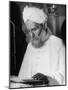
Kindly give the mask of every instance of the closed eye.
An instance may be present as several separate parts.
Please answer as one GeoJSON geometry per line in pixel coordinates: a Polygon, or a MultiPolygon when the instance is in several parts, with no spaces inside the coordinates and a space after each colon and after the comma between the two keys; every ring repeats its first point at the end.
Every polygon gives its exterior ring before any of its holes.
{"type": "Polygon", "coordinates": [[[31,31],[36,31],[37,30],[36,26],[35,28],[32,28],[31,31]]]}

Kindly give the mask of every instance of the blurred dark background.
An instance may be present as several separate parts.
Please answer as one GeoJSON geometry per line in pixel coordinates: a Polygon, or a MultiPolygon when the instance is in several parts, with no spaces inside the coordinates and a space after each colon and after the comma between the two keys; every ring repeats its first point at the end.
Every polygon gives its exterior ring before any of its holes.
{"type": "Polygon", "coordinates": [[[14,2],[10,2],[10,74],[13,75],[18,75],[18,74],[22,61],[26,48],[27,44],[25,40],[25,36],[23,32],[22,31],[22,21],[21,16],[20,12],[21,14],[19,6],[14,2]]]}
{"type": "Polygon", "coordinates": [[[49,4],[43,3],[45,4],[40,3],[36,3],[24,2],[18,2],[10,1],[9,4],[9,18],[10,32],[9,30],[10,36],[10,75],[18,75],[20,68],[21,65],[23,60],[24,54],[26,50],[27,44],[25,35],[23,31],[24,28],[22,28],[23,25],[22,12],[25,5],[34,6],[41,8],[43,8],[45,12],[46,14],[47,12],[48,18],[48,26],[51,30],[53,34],[61,38],[62,40],[63,38],[63,42],[66,47],[66,5],[58,4],[60,5],[56,4],[49,4]]]}

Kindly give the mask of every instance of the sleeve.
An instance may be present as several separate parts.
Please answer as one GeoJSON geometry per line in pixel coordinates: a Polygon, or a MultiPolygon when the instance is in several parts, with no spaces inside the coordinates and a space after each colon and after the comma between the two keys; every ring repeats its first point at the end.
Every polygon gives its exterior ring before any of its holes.
{"type": "Polygon", "coordinates": [[[59,50],[58,56],[59,56],[58,58],[59,62],[58,60],[59,63],[58,70],[59,71],[55,72],[54,77],[59,83],[61,85],[65,85],[65,46],[64,48],[63,44],[59,50]]]}
{"type": "Polygon", "coordinates": [[[29,56],[29,51],[28,48],[25,54],[24,59],[22,63],[18,77],[20,78],[18,79],[24,80],[22,79],[27,79],[31,78],[31,66],[29,56]]]}

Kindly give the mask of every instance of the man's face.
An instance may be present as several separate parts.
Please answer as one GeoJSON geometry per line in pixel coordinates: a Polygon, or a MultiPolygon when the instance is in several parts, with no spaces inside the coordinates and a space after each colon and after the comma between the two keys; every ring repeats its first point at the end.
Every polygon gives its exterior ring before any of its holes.
{"type": "Polygon", "coordinates": [[[42,42],[41,39],[41,35],[42,29],[40,25],[40,24],[35,23],[30,21],[27,21],[26,24],[26,26],[29,32],[31,38],[31,42],[33,46],[38,48],[39,47],[40,47],[42,43],[40,42],[42,42]]]}

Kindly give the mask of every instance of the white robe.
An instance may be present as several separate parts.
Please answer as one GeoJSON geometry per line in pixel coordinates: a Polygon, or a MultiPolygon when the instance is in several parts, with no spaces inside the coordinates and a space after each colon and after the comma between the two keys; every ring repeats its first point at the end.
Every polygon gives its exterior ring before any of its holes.
{"type": "Polygon", "coordinates": [[[65,83],[65,48],[63,44],[61,39],[55,36],[51,35],[49,39],[46,41],[44,46],[40,48],[34,48],[31,43],[29,43],[25,54],[24,57],[21,67],[18,78],[22,80],[24,79],[28,79],[30,78],[37,73],[41,73],[45,75],[50,76],[58,81],[60,85],[64,85],[65,83]]]}

